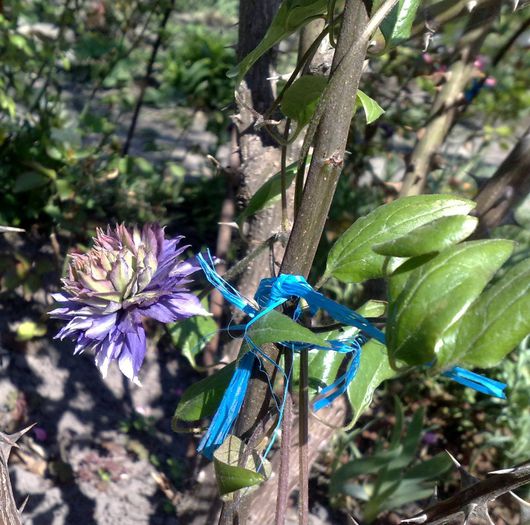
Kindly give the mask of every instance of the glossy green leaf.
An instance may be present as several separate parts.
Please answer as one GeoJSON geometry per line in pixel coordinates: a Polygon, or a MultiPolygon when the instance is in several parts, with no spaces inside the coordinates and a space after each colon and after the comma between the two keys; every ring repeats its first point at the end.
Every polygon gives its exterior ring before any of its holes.
{"type": "Polygon", "coordinates": [[[247,72],[257,60],[279,42],[317,17],[326,13],[328,0],[284,0],[280,7],[264,37],[257,47],[246,56],[235,69],[229,72],[229,76],[236,76],[236,84],[239,84],[247,72]]]}
{"type": "Polygon", "coordinates": [[[370,318],[376,318],[381,316],[385,314],[387,307],[387,302],[379,300],[368,300],[368,301],[356,309],[357,313],[365,317],[370,318]]]}
{"type": "MultiPolygon", "coordinates": [[[[388,282],[388,293],[389,301],[395,301],[404,288],[407,282],[411,272],[429,261],[437,255],[435,254],[427,254],[406,259],[397,268],[393,270],[388,282]]],[[[391,258],[394,259],[398,258],[391,258]]]]}
{"type": "Polygon", "coordinates": [[[285,91],[281,105],[282,112],[288,117],[297,123],[295,136],[308,124],[313,115],[321,95],[327,84],[327,78],[323,76],[305,75],[299,78],[285,91]]]}
{"type": "Polygon", "coordinates": [[[184,393],[177,406],[173,419],[173,424],[175,427],[178,420],[187,421],[196,421],[202,418],[210,416],[215,412],[230,381],[234,372],[235,366],[235,361],[211,375],[191,385],[184,393]]]}
{"type": "Polygon", "coordinates": [[[522,339],[530,333],[530,259],[526,259],[513,267],[498,281],[486,290],[469,309],[458,324],[457,332],[451,339],[453,343],[448,348],[442,347],[441,353],[450,355],[444,359],[451,359],[469,366],[488,367],[494,366],[504,358],[506,354],[513,350],[522,339]]]}
{"type": "MultiPolygon", "coordinates": [[[[413,23],[421,0],[400,0],[398,3],[380,25],[380,29],[384,36],[387,48],[396,46],[410,38],[413,23]]],[[[379,0],[374,3],[373,12],[375,12],[385,1],[379,0]]]]}
{"type": "MultiPolygon", "coordinates": [[[[309,350],[308,371],[309,374],[308,387],[312,399],[320,390],[334,381],[336,377],[341,364],[345,358],[345,354],[331,351],[313,350],[309,350]]],[[[293,388],[296,389],[299,384],[300,358],[299,352],[293,354],[293,367],[292,380],[293,388]]]]}
{"type": "Polygon", "coordinates": [[[388,358],[387,350],[385,346],[371,339],[364,345],[361,356],[359,368],[355,377],[348,388],[348,398],[353,410],[353,419],[350,425],[351,428],[363,413],[371,404],[375,390],[379,387],[382,382],[395,376],[396,372],[391,368],[388,358]]]}
{"type": "Polygon", "coordinates": [[[317,345],[325,347],[329,347],[329,345],[323,337],[300,325],[287,316],[273,309],[271,312],[257,320],[248,330],[248,335],[256,345],[260,346],[267,343],[282,342],[299,342],[317,345]]]}
{"type": "Polygon", "coordinates": [[[400,237],[381,243],[376,244],[372,248],[376,253],[387,256],[400,257],[413,257],[440,251],[460,242],[469,237],[476,228],[478,222],[478,218],[465,215],[442,217],[429,223],[423,225],[411,231],[400,237]]]}
{"type": "Polygon", "coordinates": [[[358,88],[357,93],[357,99],[362,106],[365,112],[367,125],[371,123],[378,119],[384,112],[384,111],[375,100],[370,97],[358,88]]]}
{"type": "Polygon", "coordinates": [[[244,466],[241,466],[241,459],[244,453],[245,448],[245,444],[235,436],[230,435],[216,451],[213,456],[215,473],[220,496],[225,496],[243,488],[250,487],[262,483],[265,479],[264,475],[256,472],[260,465],[260,460],[257,454],[249,454],[244,466]]]}
{"type": "Polygon", "coordinates": [[[441,217],[459,215],[466,215],[475,205],[472,201],[463,198],[450,195],[423,195],[402,198],[386,205],[381,206],[366,216],[359,219],[336,241],[329,253],[326,270],[324,278],[334,277],[344,282],[358,282],[372,278],[385,276],[385,257],[374,252],[372,246],[404,235],[412,230],[441,217]]]}
{"type": "MultiPolygon", "coordinates": [[[[246,207],[236,221],[241,224],[249,217],[280,199],[281,195],[281,172],[278,172],[269,178],[254,194],[249,201],[246,207]]],[[[290,186],[294,179],[296,174],[298,163],[296,162],[286,167],[286,189],[290,186]]]]}
{"type": "MultiPolygon", "coordinates": [[[[319,390],[333,382],[337,377],[340,367],[346,356],[338,352],[315,350],[309,352],[308,366],[309,372],[309,386],[310,394],[317,394],[319,390]]],[[[369,300],[356,310],[360,314],[366,317],[378,317],[385,314],[387,303],[383,301],[369,300]]],[[[328,340],[339,338],[345,339],[354,337],[359,333],[359,329],[352,327],[348,327],[341,331],[335,330],[325,334],[325,339],[328,340]]],[[[295,352],[294,357],[293,384],[296,386],[299,382],[299,354],[295,352]]]]}
{"type": "Polygon", "coordinates": [[[513,247],[513,242],[501,240],[485,240],[468,242],[449,248],[411,272],[401,294],[389,304],[387,331],[387,343],[391,360],[400,360],[412,365],[425,364],[437,357],[437,365],[444,366],[449,363],[439,354],[442,338],[451,326],[458,321],[478,296],[496,272],[511,254],[513,247]]]}
{"type": "Polygon", "coordinates": [[[185,320],[167,325],[172,341],[175,346],[188,360],[193,367],[196,368],[196,356],[216,334],[218,326],[212,316],[195,316],[185,320]]]}
{"type": "Polygon", "coordinates": [[[530,258],[530,230],[514,225],[504,225],[494,229],[491,233],[492,238],[502,238],[516,241],[514,252],[508,261],[498,273],[495,278],[501,278],[506,271],[512,266],[526,259],[530,258]]]}

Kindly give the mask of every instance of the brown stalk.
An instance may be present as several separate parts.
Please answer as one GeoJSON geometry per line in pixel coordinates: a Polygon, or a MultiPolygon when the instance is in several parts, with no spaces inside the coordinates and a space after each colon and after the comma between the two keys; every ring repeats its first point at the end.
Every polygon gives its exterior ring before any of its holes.
{"type": "Polygon", "coordinates": [[[482,45],[498,15],[501,3],[496,0],[489,0],[479,4],[472,12],[460,41],[460,57],[450,68],[447,75],[448,80],[435,99],[433,106],[433,110],[425,127],[418,133],[419,137],[411,156],[400,192],[400,196],[421,194],[425,187],[433,158],[435,154],[443,143],[459,111],[459,105],[462,100],[463,92],[473,73],[474,67],[473,63],[482,45]]]}

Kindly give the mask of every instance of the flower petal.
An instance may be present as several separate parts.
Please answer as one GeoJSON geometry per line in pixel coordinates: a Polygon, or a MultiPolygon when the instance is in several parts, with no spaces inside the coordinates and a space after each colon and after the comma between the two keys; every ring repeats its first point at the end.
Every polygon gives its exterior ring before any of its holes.
{"type": "Polygon", "coordinates": [[[92,325],[85,333],[88,338],[99,340],[103,340],[109,333],[115,325],[117,316],[116,313],[113,313],[108,315],[95,317],[93,318],[92,325]]]}
{"type": "Polygon", "coordinates": [[[199,300],[194,294],[188,293],[180,293],[170,296],[162,297],[159,301],[146,308],[142,308],[140,311],[142,315],[159,321],[165,323],[173,322],[191,317],[195,315],[210,315],[202,306],[199,300]]]}
{"type": "Polygon", "coordinates": [[[118,364],[121,372],[132,381],[136,379],[144,359],[146,351],[146,343],[145,332],[141,324],[138,324],[135,331],[126,333],[124,337],[125,339],[125,343],[118,359],[118,364]]]}

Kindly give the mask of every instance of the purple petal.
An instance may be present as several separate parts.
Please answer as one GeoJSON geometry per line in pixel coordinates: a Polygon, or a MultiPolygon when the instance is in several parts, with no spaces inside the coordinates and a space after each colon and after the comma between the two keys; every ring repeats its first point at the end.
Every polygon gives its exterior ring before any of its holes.
{"type": "Polygon", "coordinates": [[[201,266],[195,256],[189,259],[180,263],[170,275],[179,275],[186,276],[190,275],[195,272],[201,270],[201,266]]]}
{"type": "Polygon", "coordinates": [[[135,326],[135,331],[126,333],[124,337],[125,343],[118,358],[118,364],[121,372],[131,380],[137,379],[138,372],[143,362],[146,351],[146,343],[145,332],[141,324],[135,326]]]}
{"type": "Polygon", "coordinates": [[[202,306],[198,298],[194,295],[190,293],[181,293],[170,296],[162,297],[158,302],[140,310],[142,315],[159,321],[165,323],[173,322],[179,320],[188,318],[195,315],[210,315],[202,306]]]}
{"type": "Polygon", "coordinates": [[[109,336],[108,338],[100,343],[96,349],[95,362],[103,377],[106,378],[109,366],[111,361],[117,357],[121,352],[124,342],[123,336],[120,336],[114,339],[109,336]]]}
{"type": "Polygon", "coordinates": [[[117,316],[115,312],[111,314],[97,317],[93,318],[92,325],[85,333],[88,338],[99,340],[103,340],[109,333],[115,325],[117,316]]]}

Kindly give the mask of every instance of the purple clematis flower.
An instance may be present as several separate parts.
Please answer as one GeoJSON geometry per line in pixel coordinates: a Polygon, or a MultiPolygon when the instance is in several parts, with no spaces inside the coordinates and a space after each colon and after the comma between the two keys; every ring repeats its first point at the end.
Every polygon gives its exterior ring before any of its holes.
{"type": "Polygon", "coordinates": [[[76,341],[75,355],[91,348],[95,353],[95,362],[105,378],[111,360],[117,360],[121,373],[138,384],[138,372],[143,362],[146,350],[146,340],[142,319],[151,318],[164,323],[182,320],[195,315],[208,315],[195,295],[189,292],[186,286],[192,281],[188,277],[200,268],[195,259],[183,260],[179,258],[188,246],[180,245],[183,237],[166,240],[163,229],[158,225],[145,225],[141,231],[137,227],[129,231],[124,225],[117,225],[114,229],[108,228],[106,232],[98,228],[93,247],[86,254],[72,254],[67,277],[62,280],[64,293],[53,294],[53,298],[60,303],[59,307],[50,312],[50,316],[68,321],[55,338],[69,338],[76,341]]]}

